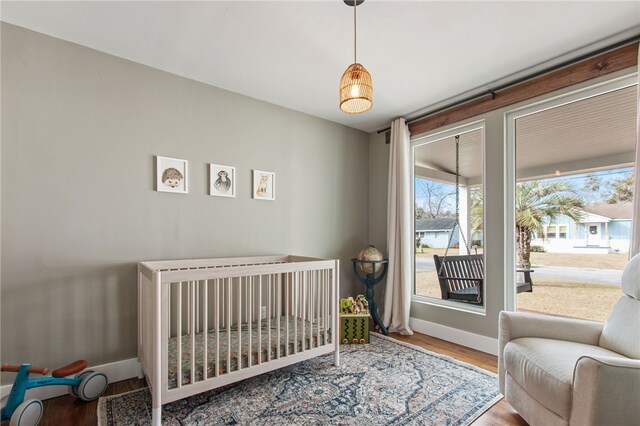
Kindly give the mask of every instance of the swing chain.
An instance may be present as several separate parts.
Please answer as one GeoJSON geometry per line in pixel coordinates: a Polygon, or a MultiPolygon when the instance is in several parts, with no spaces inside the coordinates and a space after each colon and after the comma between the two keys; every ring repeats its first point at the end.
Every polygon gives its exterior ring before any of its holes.
{"type": "Polygon", "coordinates": [[[470,254],[470,250],[463,231],[460,225],[459,218],[459,180],[460,176],[459,169],[459,135],[456,135],[455,138],[456,145],[455,146],[455,166],[456,170],[455,197],[455,222],[450,234],[444,256],[443,257],[441,265],[438,272],[438,275],[441,275],[443,270],[446,259],[456,228],[460,229],[460,233],[468,254],[470,254]]]}

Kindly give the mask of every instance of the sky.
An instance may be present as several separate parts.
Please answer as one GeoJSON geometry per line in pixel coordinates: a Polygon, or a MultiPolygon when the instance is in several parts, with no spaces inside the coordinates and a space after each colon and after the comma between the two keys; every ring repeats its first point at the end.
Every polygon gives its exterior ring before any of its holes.
{"type": "MultiPolygon", "coordinates": [[[[570,183],[579,195],[581,195],[587,205],[592,204],[605,203],[604,198],[608,189],[608,183],[625,176],[633,171],[632,167],[574,175],[554,177],[540,180],[549,182],[558,181],[564,181],[570,183]],[[596,192],[585,188],[586,183],[591,176],[597,177],[600,182],[600,190],[596,192]]],[[[419,206],[425,207],[428,201],[428,188],[437,193],[435,200],[449,193],[444,202],[444,209],[453,212],[455,209],[455,186],[451,184],[437,182],[419,178],[415,178],[415,203],[419,206]]]]}

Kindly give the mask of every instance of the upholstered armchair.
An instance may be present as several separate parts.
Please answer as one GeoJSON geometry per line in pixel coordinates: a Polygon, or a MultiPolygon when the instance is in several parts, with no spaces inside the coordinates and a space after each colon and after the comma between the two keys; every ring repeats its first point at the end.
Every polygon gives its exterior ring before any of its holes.
{"type": "Polygon", "coordinates": [[[623,273],[621,287],[623,295],[614,307],[606,323],[525,313],[501,312],[499,323],[499,377],[500,389],[514,409],[532,426],[569,425],[573,426],[604,425],[640,425],[640,255],[636,255],[628,264],[623,273]]]}

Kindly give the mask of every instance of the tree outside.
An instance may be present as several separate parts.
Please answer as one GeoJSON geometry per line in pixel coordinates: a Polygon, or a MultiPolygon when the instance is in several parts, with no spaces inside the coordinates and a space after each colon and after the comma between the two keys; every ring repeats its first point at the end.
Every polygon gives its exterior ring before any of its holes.
{"type": "MultiPolygon", "coordinates": [[[[567,181],[542,181],[534,180],[516,184],[516,237],[517,267],[527,269],[531,266],[530,256],[531,250],[531,241],[534,234],[545,236],[544,219],[548,218],[551,222],[561,215],[565,215],[576,221],[580,221],[581,215],[579,209],[584,208],[584,201],[567,181]]],[[[483,225],[483,199],[481,191],[474,191],[471,195],[471,226],[474,233],[480,231],[483,225]]]]}
{"type": "Polygon", "coordinates": [[[569,183],[561,181],[547,182],[534,180],[516,184],[516,233],[517,267],[527,269],[531,267],[530,256],[531,240],[534,233],[538,235],[544,235],[543,219],[547,218],[552,222],[560,215],[565,215],[576,221],[581,219],[580,209],[584,206],[584,202],[569,183]]]}
{"type": "Polygon", "coordinates": [[[610,183],[608,192],[606,198],[606,202],[609,204],[623,203],[627,202],[631,202],[633,198],[633,173],[626,174],[627,175],[614,180],[610,183]]]}
{"type": "Polygon", "coordinates": [[[416,198],[415,213],[416,219],[431,219],[449,217],[455,217],[455,207],[452,203],[455,198],[455,187],[451,184],[440,183],[425,179],[415,178],[415,184],[422,196],[416,198]]]}
{"type": "Polygon", "coordinates": [[[608,170],[591,173],[585,176],[581,175],[570,178],[575,180],[578,185],[580,195],[584,198],[586,204],[611,204],[631,202],[633,198],[633,168],[624,168],[622,169],[608,170]]]}

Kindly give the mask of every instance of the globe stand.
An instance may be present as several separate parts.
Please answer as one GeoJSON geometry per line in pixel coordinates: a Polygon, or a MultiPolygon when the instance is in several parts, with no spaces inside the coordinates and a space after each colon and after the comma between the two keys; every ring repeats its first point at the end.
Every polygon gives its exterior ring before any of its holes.
{"type": "Polygon", "coordinates": [[[374,300],[374,288],[384,277],[387,271],[388,259],[380,260],[360,260],[356,258],[351,259],[356,277],[366,286],[365,296],[369,306],[369,310],[374,322],[379,328],[384,335],[388,335],[388,331],[379,317],[376,304],[374,300]],[[365,273],[357,266],[360,264],[368,264],[369,268],[362,265],[362,269],[368,269],[372,269],[372,273],[365,273]],[[377,273],[375,271],[377,263],[382,266],[381,272],[377,273]]]}

